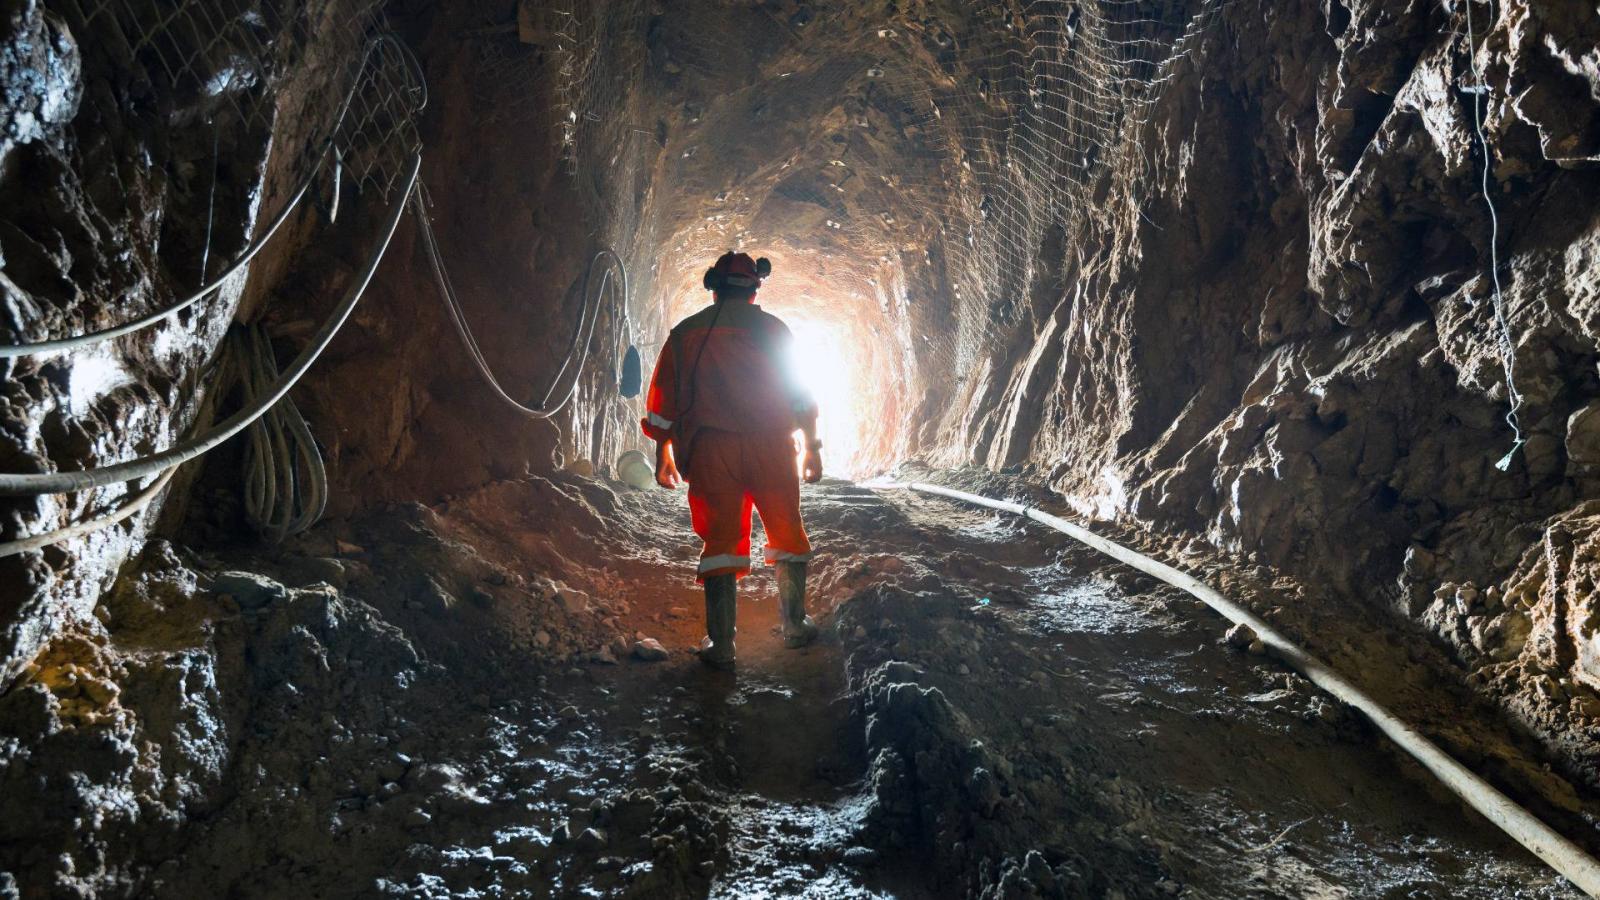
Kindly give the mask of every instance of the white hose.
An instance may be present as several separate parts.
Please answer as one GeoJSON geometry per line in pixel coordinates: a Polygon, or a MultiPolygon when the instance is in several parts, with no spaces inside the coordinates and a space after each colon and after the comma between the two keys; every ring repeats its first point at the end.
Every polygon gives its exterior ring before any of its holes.
{"type": "MultiPolygon", "coordinates": [[[[246,514],[252,525],[274,542],[305,531],[319,520],[325,509],[328,495],[325,465],[310,428],[290,396],[286,396],[249,427],[244,467],[246,514]]],[[[220,384],[238,383],[243,402],[247,403],[276,383],[280,376],[266,330],[257,324],[235,329],[228,337],[226,364],[220,384]]]]}
{"type": "Polygon", "coordinates": [[[576,394],[596,326],[602,310],[602,300],[611,281],[611,269],[615,268],[620,275],[621,302],[625,322],[627,317],[628,283],[627,269],[619,254],[608,248],[600,250],[591,258],[582,287],[583,299],[572,341],[563,362],[542,398],[534,407],[527,406],[512,398],[499,381],[473,334],[443,259],[427,208],[430,201],[423,185],[413,197],[424,248],[428,255],[437,291],[444,301],[454,329],[482,379],[501,400],[522,415],[535,419],[549,419],[558,413],[576,394]],[[596,264],[608,257],[612,264],[603,271],[598,289],[591,295],[589,288],[596,264]],[[572,382],[559,401],[552,407],[551,400],[570,368],[574,371],[572,382]]]}
{"type": "Polygon", "coordinates": [[[104,516],[31,537],[0,543],[0,558],[36,550],[99,530],[118,523],[147,507],[169,483],[179,468],[175,466],[161,473],[151,485],[135,496],[124,506],[104,516]]]}
{"type": "Polygon", "coordinates": [[[0,473],[0,495],[31,495],[65,493],[147,477],[180,464],[208,452],[248,426],[286,395],[329,345],[363,294],[385,253],[407,204],[420,167],[419,151],[411,157],[401,191],[384,225],[378,245],[340,303],[296,359],[290,364],[277,384],[213,429],[164,451],[132,460],[85,471],[48,473],[0,473]]]}
{"type": "Polygon", "coordinates": [[[1065,520],[1024,504],[1002,501],[925,483],[908,483],[903,486],[918,492],[941,496],[1020,515],[1057,530],[1086,545],[1191,594],[1234,623],[1248,626],[1271,653],[1333,696],[1360,711],[1392,741],[1441,781],[1445,787],[1590,896],[1600,896],[1600,862],[1483,780],[1323,662],[1309,654],[1264,620],[1184,572],[1124,547],[1065,520]]]}

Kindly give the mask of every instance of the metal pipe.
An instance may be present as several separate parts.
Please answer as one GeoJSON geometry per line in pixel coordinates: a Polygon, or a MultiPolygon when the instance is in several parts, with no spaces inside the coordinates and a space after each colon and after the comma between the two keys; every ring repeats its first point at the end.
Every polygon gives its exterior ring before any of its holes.
{"type": "Polygon", "coordinates": [[[1590,896],[1600,896],[1600,862],[1444,752],[1439,747],[1320,660],[1312,656],[1264,620],[1188,574],[1026,504],[1003,501],[916,481],[903,485],[909,489],[1017,514],[1055,529],[1096,550],[1191,594],[1232,622],[1250,627],[1271,653],[1342,702],[1357,709],[1399,747],[1440,780],[1445,787],[1590,896]]]}

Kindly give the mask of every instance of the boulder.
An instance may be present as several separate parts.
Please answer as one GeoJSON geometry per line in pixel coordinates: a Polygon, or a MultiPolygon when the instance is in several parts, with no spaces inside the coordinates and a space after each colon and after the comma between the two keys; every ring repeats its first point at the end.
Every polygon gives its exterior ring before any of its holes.
{"type": "Polygon", "coordinates": [[[285,599],[288,593],[284,585],[260,574],[240,571],[218,573],[212,580],[213,593],[231,595],[243,609],[250,610],[262,608],[271,603],[285,599]]]}
{"type": "Polygon", "coordinates": [[[1586,465],[1600,464],[1600,400],[1580,409],[1568,418],[1565,444],[1568,457],[1574,462],[1586,465]]]}

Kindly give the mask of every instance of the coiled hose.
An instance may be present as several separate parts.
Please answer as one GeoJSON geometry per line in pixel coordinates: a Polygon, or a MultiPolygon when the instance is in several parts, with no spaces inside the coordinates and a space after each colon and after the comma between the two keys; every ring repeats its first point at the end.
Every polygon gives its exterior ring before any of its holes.
{"type": "MultiPolygon", "coordinates": [[[[247,518],[259,532],[275,542],[306,530],[320,518],[326,506],[328,491],[325,464],[307,423],[291,398],[287,395],[249,426],[244,465],[245,488],[244,496],[247,518]]],[[[229,333],[226,352],[228,362],[219,385],[238,384],[244,404],[271,391],[280,375],[267,332],[259,323],[236,328],[229,333]]]]}

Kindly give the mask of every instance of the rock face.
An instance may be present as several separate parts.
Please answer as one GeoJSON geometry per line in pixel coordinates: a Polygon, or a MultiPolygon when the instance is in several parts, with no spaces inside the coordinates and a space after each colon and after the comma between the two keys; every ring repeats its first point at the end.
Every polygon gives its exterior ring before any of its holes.
{"type": "MultiPolygon", "coordinates": [[[[64,337],[118,325],[168,304],[203,280],[202,259],[228,260],[242,248],[258,208],[270,141],[270,114],[252,115],[246,128],[205,128],[204,121],[267,101],[242,83],[219,83],[213,93],[151,102],[139,73],[128,71],[101,37],[108,23],[70,25],[60,8],[25,0],[0,5],[0,293],[0,338],[8,344],[64,337]]],[[[195,416],[202,394],[194,389],[195,375],[224,331],[243,285],[231,282],[180,320],[73,355],[51,354],[0,360],[0,460],[8,473],[87,469],[170,444],[195,416]]],[[[68,622],[85,619],[125,558],[144,537],[142,516],[131,530],[107,530],[74,544],[0,559],[0,684],[7,684],[48,637],[68,622]]],[[[6,539],[40,533],[101,513],[133,494],[119,486],[74,494],[0,500],[6,539]]]]}
{"type": "MultiPolygon", "coordinates": [[[[246,5],[224,20],[191,5],[157,17],[135,3],[27,2],[0,6],[0,304],[0,340],[12,346],[101,332],[157,313],[204,286],[213,287],[191,306],[136,332],[76,348],[0,359],[0,460],[9,474],[86,471],[171,447],[231,409],[215,353],[232,320],[258,318],[262,305],[279,306],[291,273],[329,303],[351,278],[351,257],[371,252],[371,221],[410,150],[406,87],[389,76],[404,60],[377,52],[367,33],[372,10],[346,0],[325,0],[290,16],[273,1],[246,5]],[[220,278],[301,189],[307,197],[245,271],[220,278]],[[347,194],[346,231],[331,229],[340,183],[347,194]],[[342,180],[328,177],[323,150],[338,146],[342,180]]],[[[35,653],[64,628],[94,628],[90,613],[164,506],[164,495],[121,525],[37,550],[0,556],[0,689],[10,685],[35,653]]],[[[6,541],[39,535],[116,510],[152,482],[148,476],[138,484],[0,500],[0,534],[6,541]]],[[[180,502],[195,472],[176,478],[180,502]]]]}
{"type": "MultiPolygon", "coordinates": [[[[1600,525],[1600,276],[1600,15],[1576,5],[1509,0],[1494,6],[1375,0],[1247,4],[1195,0],[1126,4],[607,0],[556,23],[540,2],[395,10],[433,93],[423,129],[432,214],[468,318],[508,393],[525,404],[564,402],[553,418],[520,416],[494,398],[455,343],[415,230],[403,226],[365,304],[296,395],[331,463],[334,513],[359,513],[515,481],[504,502],[584,503],[538,492],[526,473],[605,473],[618,451],[637,444],[638,403],[616,398],[617,358],[631,341],[650,363],[670,322],[705,302],[698,280],[709,259],[733,244],[770,255],[776,272],[761,301],[784,317],[833,330],[836,354],[813,362],[849,378],[849,463],[864,472],[907,457],[1020,471],[1053,486],[1083,511],[1183,536],[1398,612],[1433,634],[1545,737],[1584,747],[1600,680],[1592,550],[1600,525]],[[585,271],[607,247],[628,265],[631,303],[600,300],[585,271]],[[590,360],[571,374],[568,349],[588,345],[590,360]]],[[[252,70],[213,60],[178,81],[136,76],[153,62],[126,58],[67,2],[0,0],[0,336],[13,343],[103,328],[163,306],[233,258],[297,179],[331,66],[357,55],[338,35],[264,33],[276,5],[247,20],[273,63],[252,70]]],[[[84,354],[0,360],[0,462],[11,472],[83,469],[169,445],[198,416],[203,368],[237,307],[290,342],[314,329],[366,243],[322,239],[330,188],[318,186],[319,203],[249,274],[169,323],[84,354]]],[[[104,692],[88,648],[103,629],[89,614],[145,531],[136,525],[0,561],[0,688],[33,663],[91,696],[104,692]],[[91,641],[62,658],[35,656],[63,631],[91,641]]],[[[122,488],[5,503],[5,539],[83,519],[120,502],[122,488]]],[[[225,450],[193,491],[195,513],[228,534],[238,479],[225,450]]],[[[432,580],[406,596],[419,612],[493,606],[495,599],[432,580]]],[[[884,716],[940,716],[938,699],[884,687],[874,701],[884,716]]],[[[14,702],[48,734],[62,714],[35,691],[14,702]]],[[[239,584],[239,602],[278,603],[270,586],[239,584]]]]}
{"type": "MultiPolygon", "coordinates": [[[[1459,648],[1468,665],[1505,662],[1521,653],[1529,612],[1494,600],[1465,603],[1453,586],[1427,614],[1442,585],[1502,583],[1554,520],[1595,491],[1588,407],[1596,393],[1593,256],[1600,227],[1593,208],[1600,182],[1584,160],[1594,152],[1595,80],[1568,48],[1600,24],[1592,12],[1568,17],[1509,2],[1491,19],[1478,7],[1469,45],[1465,7],[1352,3],[1316,8],[1232,9],[1223,12],[1192,57],[1202,78],[1177,80],[1155,107],[1142,141],[1157,163],[1146,172],[1137,234],[1089,256],[1084,267],[1106,286],[1063,299],[1063,375],[1077,381],[1074,409],[1025,433],[1031,457],[1070,496],[1166,530],[1192,530],[1218,546],[1365,597],[1390,597],[1459,648]],[[1525,441],[1502,473],[1494,464],[1512,448],[1500,316],[1505,320],[1525,441]],[[1487,188],[1497,222],[1485,203],[1479,126],[1491,152],[1487,188]],[[1109,353],[1112,365],[1079,376],[1080,360],[1109,353]],[[1264,47],[1271,59],[1225,52],[1224,47],[1264,47]]],[[[1540,667],[1564,684],[1583,679],[1575,634],[1568,651],[1540,667]]],[[[1534,608],[1533,620],[1565,614],[1534,608]]]]}

